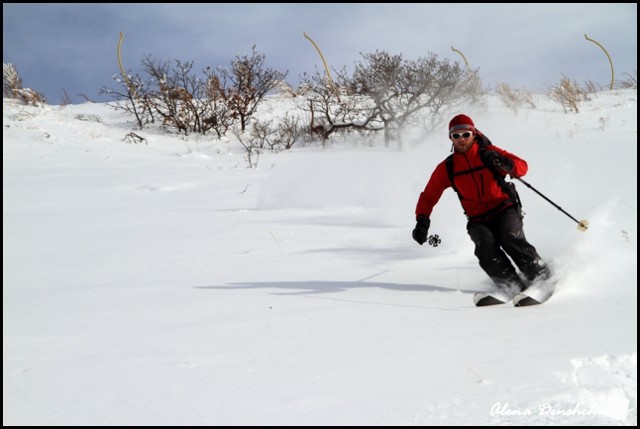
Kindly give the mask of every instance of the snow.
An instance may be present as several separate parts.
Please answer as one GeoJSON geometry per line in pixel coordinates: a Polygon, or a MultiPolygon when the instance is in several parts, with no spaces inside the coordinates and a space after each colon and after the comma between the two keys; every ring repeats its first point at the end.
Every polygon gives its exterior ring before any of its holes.
{"type": "MultiPolygon", "coordinates": [[[[564,114],[561,107],[540,95],[537,109],[521,109],[517,115],[490,96],[486,107],[464,110],[497,145],[526,159],[531,169],[524,179],[577,219],[591,222],[588,232],[577,232],[576,223],[517,181],[526,214],[524,231],[543,257],[552,263],[560,279],[557,293],[543,306],[516,308],[509,304],[487,308],[473,307],[472,293],[491,289],[490,282],[478,266],[455,192],[447,191],[433,213],[431,231],[443,239],[440,247],[419,246],[411,239],[416,201],[435,165],[450,153],[446,134],[426,138],[411,132],[402,150],[338,138],[327,148],[299,147],[277,154],[262,154],[256,169],[248,169],[238,142],[193,136],[186,139],[151,129],[136,131],[126,117],[101,104],[31,107],[3,101],[3,425],[637,425],[637,90],[599,92],[578,114],[564,114]],[[131,144],[122,140],[130,130],[146,138],[149,144],[131,144]],[[102,122],[78,119],[78,115],[97,115],[102,122]]],[[[289,101],[272,97],[260,112],[286,111],[289,101]]]]}

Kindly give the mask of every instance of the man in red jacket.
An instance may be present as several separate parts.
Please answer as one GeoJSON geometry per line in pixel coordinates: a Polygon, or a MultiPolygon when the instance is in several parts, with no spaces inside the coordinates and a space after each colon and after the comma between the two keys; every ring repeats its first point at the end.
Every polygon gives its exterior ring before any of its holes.
{"type": "Polygon", "coordinates": [[[515,293],[526,289],[528,284],[520,277],[509,258],[514,262],[528,282],[548,279],[551,274],[547,264],[541,259],[536,250],[525,238],[519,200],[513,184],[505,181],[507,170],[512,177],[523,177],[528,169],[527,163],[522,159],[502,149],[492,145],[484,135],[476,129],[472,120],[467,115],[457,115],[449,123],[449,134],[455,152],[436,167],[418,201],[416,209],[417,223],[412,235],[421,246],[427,239],[431,213],[445,189],[452,186],[458,194],[462,206],[468,219],[467,230],[475,246],[475,253],[481,267],[500,288],[515,293]]]}

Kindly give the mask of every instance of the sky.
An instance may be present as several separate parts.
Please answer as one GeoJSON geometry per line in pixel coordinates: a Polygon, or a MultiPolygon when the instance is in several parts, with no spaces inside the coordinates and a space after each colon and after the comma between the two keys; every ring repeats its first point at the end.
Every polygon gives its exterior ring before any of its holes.
{"type": "Polygon", "coordinates": [[[323,65],[316,51],[302,33],[307,34],[318,44],[331,68],[351,67],[362,59],[361,54],[380,50],[414,59],[434,53],[440,58],[465,63],[452,47],[462,52],[472,69],[479,69],[482,80],[489,87],[505,82],[513,86],[541,92],[565,76],[580,82],[591,81],[608,88],[611,80],[611,68],[605,53],[595,44],[585,39],[585,34],[605,47],[612,58],[616,79],[637,72],[637,4],[424,4],[420,5],[398,4],[214,4],[206,5],[184,4],[133,5],[117,4],[21,4],[3,3],[3,62],[15,64],[23,80],[23,84],[44,94],[51,104],[59,103],[65,90],[74,103],[84,101],[78,94],[100,101],[99,91],[103,86],[116,87],[112,77],[119,72],[116,55],[119,34],[123,31],[122,59],[126,71],[139,72],[141,59],[149,55],[160,60],[194,61],[194,72],[198,74],[205,67],[227,66],[238,55],[250,54],[252,45],[266,57],[265,66],[289,73],[288,82],[297,86],[299,74],[312,72],[323,65]]]}
{"type": "MultiPolygon", "coordinates": [[[[561,106],[542,95],[536,96],[536,108],[522,108],[516,113],[490,95],[483,106],[467,106],[464,110],[496,145],[528,161],[525,180],[577,219],[589,221],[589,230],[580,233],[575,222],[516,180],[525,213],[524,229],[528,239],[553,269],[559,285],[550,300],[537,307],[516,308],[510,303],[487,308],[473,306],[473,293],[492,290],[491,282],[478,265],[459,202],[453,190],[446,190],[431,216],[430,233],[442,237],[440,247],[420,246],[411,239],[417,200],[435,166],[450,153],[445,129],[428,137],[409,129],[402,149],[385,146],[381,137],[360,139],[334,134],[324,147],[319,140],[278,153],[263,153],[254,169],[248,167],[244,150],[234,136],[177,136],[152,126],[137,130],[133,119],[100,103],[36,107],[3,100],[3,425],[213,425],[512,426],[637,426],[637,88],[592,94],[579,113],[564,114],[561,106]],[[146,144],[126,142],[129,131],[145,138],[146,144]]],[[[255,113],[258,120],[295,115],[297,98],[269,96],[255,113]]]]}

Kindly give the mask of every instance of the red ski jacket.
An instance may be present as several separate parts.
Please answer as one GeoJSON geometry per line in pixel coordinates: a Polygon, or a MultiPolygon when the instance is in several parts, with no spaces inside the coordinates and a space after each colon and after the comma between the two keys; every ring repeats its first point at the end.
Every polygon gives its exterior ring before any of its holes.
{"type": "MultiPolygon", "coordinates": [[[[458,191],[461,203],[467,217],[471,220],[480,220],[515,203],[509,201],[511,196],[504,192],[494,175],[484,164],[480,156],[480,146],[476,141],[466,153],[453,152],[453,169],[455,186],[458,191]]],[[[416,217],[423,215],[429,217],[445,189],[452,186],[447,169],[445,160],[437,166],[424,190],[420,195],[416,208],[416,217]]],[[[528,169],[526,161],[492,144],[487,150],[494,150],[499,154],[508,158],[513,162],[512,176],[517,177],[524,176],[528,169]]],[[[507,172],[501,171],[500,175],[505,176],[507,172]]]]}

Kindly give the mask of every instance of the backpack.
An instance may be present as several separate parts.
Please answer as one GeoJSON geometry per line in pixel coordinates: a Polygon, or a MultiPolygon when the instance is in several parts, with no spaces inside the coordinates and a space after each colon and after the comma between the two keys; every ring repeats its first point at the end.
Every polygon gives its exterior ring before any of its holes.
{"type": "MultiPolygon", "coordinates": [[[[479,146],[479,154],[483,164],[483,167],[476,167],[456,173],[454,173],[453,158],[453,154],[449,155],[445,160],[446,168],[449,178],[452,187],[458,196],[458,197],[462,202],[462,197],[454,182],[454,177],[459,175],[468,174],[483,168],[489,169],[501,188],[509,197],[507,204],[511,203],[515,204],[518,209],[521,209],[522,205],[514,183],[506,181],[504,177],[499,172],[497,166],[489,162],[485,158],[485,153],[488,147],[493,145],[487,137],[480,133],[478,133],[475,139],[479,146]]],[[[502,208],[502,205],[497,208],[502,208]]]]}

